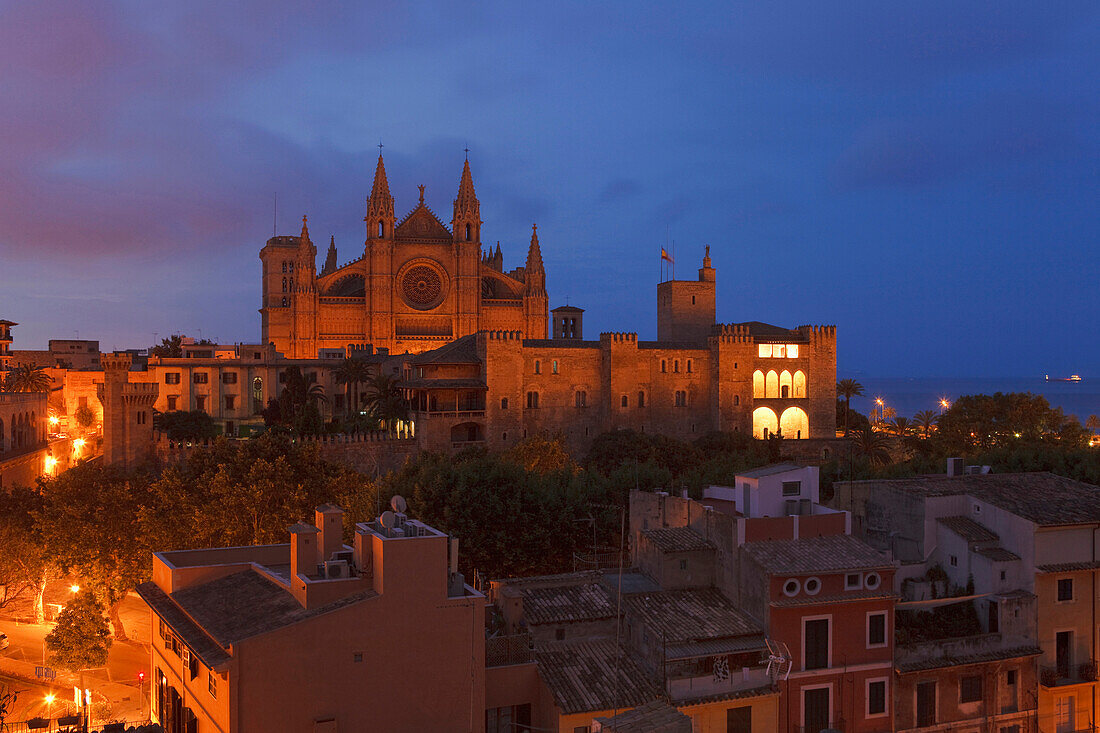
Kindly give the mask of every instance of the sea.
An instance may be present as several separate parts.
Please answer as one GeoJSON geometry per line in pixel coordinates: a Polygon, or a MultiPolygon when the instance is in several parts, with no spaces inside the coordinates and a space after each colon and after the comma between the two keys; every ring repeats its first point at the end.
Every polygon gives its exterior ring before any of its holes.
{"type": "Polygon", "coordinates": [[[894,408],[897,416],[911,417],[921,410],[940,411],[943,398],[953,403],[961,395],[1025,392],[1044,396],[1052,407],[1060,407],[1066,415],[1076,415],[1083,425],[1090,415],[1100,415],[1100,377],[1089,377],[1084,375],[1081,382],[1046,382],[1042,376],[1019,378],[934,378],[928,377],[906,378],[878,378],[860,374],[851,375],[840,373],[837,379],[853,378],[864,386],[864,396],[852,398],[852,409],[865,415],[869,414],[877,398],[881,398],[886,406],[894,408]]]}

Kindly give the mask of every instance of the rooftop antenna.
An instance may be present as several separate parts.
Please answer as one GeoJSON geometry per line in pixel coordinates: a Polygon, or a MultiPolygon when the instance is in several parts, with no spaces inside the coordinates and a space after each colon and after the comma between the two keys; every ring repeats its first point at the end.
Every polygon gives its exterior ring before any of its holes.
{"type": "Polygon", "coordinates": [[[277,236],[277,192],[275,192],[274,197],[273,222],[273,237],[277,236]]]}
{"type": "Polygon", "coordinates": [[[407,502],[401,495],[395,494],[391,499],[391,507],[394,512],[399,513],[404,513],[407,508],[407,502]]]}
{"type": "Polygon", "coordinates": [[[379,520],[379,524],[387,530],[392,529],[396,524],[396,519],[395,514],[391,511],[388,510],[381,513],[379,520]]]}

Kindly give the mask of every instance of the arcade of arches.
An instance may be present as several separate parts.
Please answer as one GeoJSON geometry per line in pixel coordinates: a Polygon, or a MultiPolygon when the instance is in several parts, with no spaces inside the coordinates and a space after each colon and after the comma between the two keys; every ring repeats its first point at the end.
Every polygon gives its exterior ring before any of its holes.
{"type": "Polygon", "coordinates": [[[784,438],[793,439],[801,439],[810,437],[809,424],[807,413],[799,407],[787,407],[778,418],[775,411],[771,407],[758,407],[753,412],[753,436],[764,440],[778,431],[784,438]]]}

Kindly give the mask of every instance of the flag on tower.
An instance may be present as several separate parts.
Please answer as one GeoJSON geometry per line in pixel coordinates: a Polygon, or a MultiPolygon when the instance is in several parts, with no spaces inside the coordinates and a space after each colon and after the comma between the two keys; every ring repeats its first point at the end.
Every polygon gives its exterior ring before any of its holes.
{"type": "Polygon", "coordinates": [[[665,248],[661,248],[661,259],[668,262],[673,263],[674,261],[672,257],[665,248]]]}

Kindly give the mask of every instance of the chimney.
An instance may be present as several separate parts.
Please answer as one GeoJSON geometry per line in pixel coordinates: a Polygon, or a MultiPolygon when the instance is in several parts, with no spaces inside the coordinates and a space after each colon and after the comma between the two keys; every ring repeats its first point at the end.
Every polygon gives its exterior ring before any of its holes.
{"type": "Polygon", "coordinates": [[[289,528],[291,536],[291,579],[292,585],[299,574],[310,576],[316,575],[319,560],[318,539],[320,532],[316,527],[302,523],[298,523],[289,528]]]}
{"type": "Polygon", "coordinates": [[[357,525],[354,540],[354,553],[353,557],[355,566],[360,574],[369,575],[373,575],[373,534],[362,525],[357,525]]]}
{"type": "Polygon", "coordinates": [[[331,504],[324,504],[315,508],[315,525],[320,531],[319,545],[320,553],[320,562],[325,562],[331,560],[334,553],[344,550],[343,537],[343,510],[331,504]]]}
{"type": "Polygon", "coordinates": [[[449,567],[450,574],[453,575],[458,572],[458,558],[459,540],[457,537],[451,536],[449,539],[450,550],[449,567]]]}

